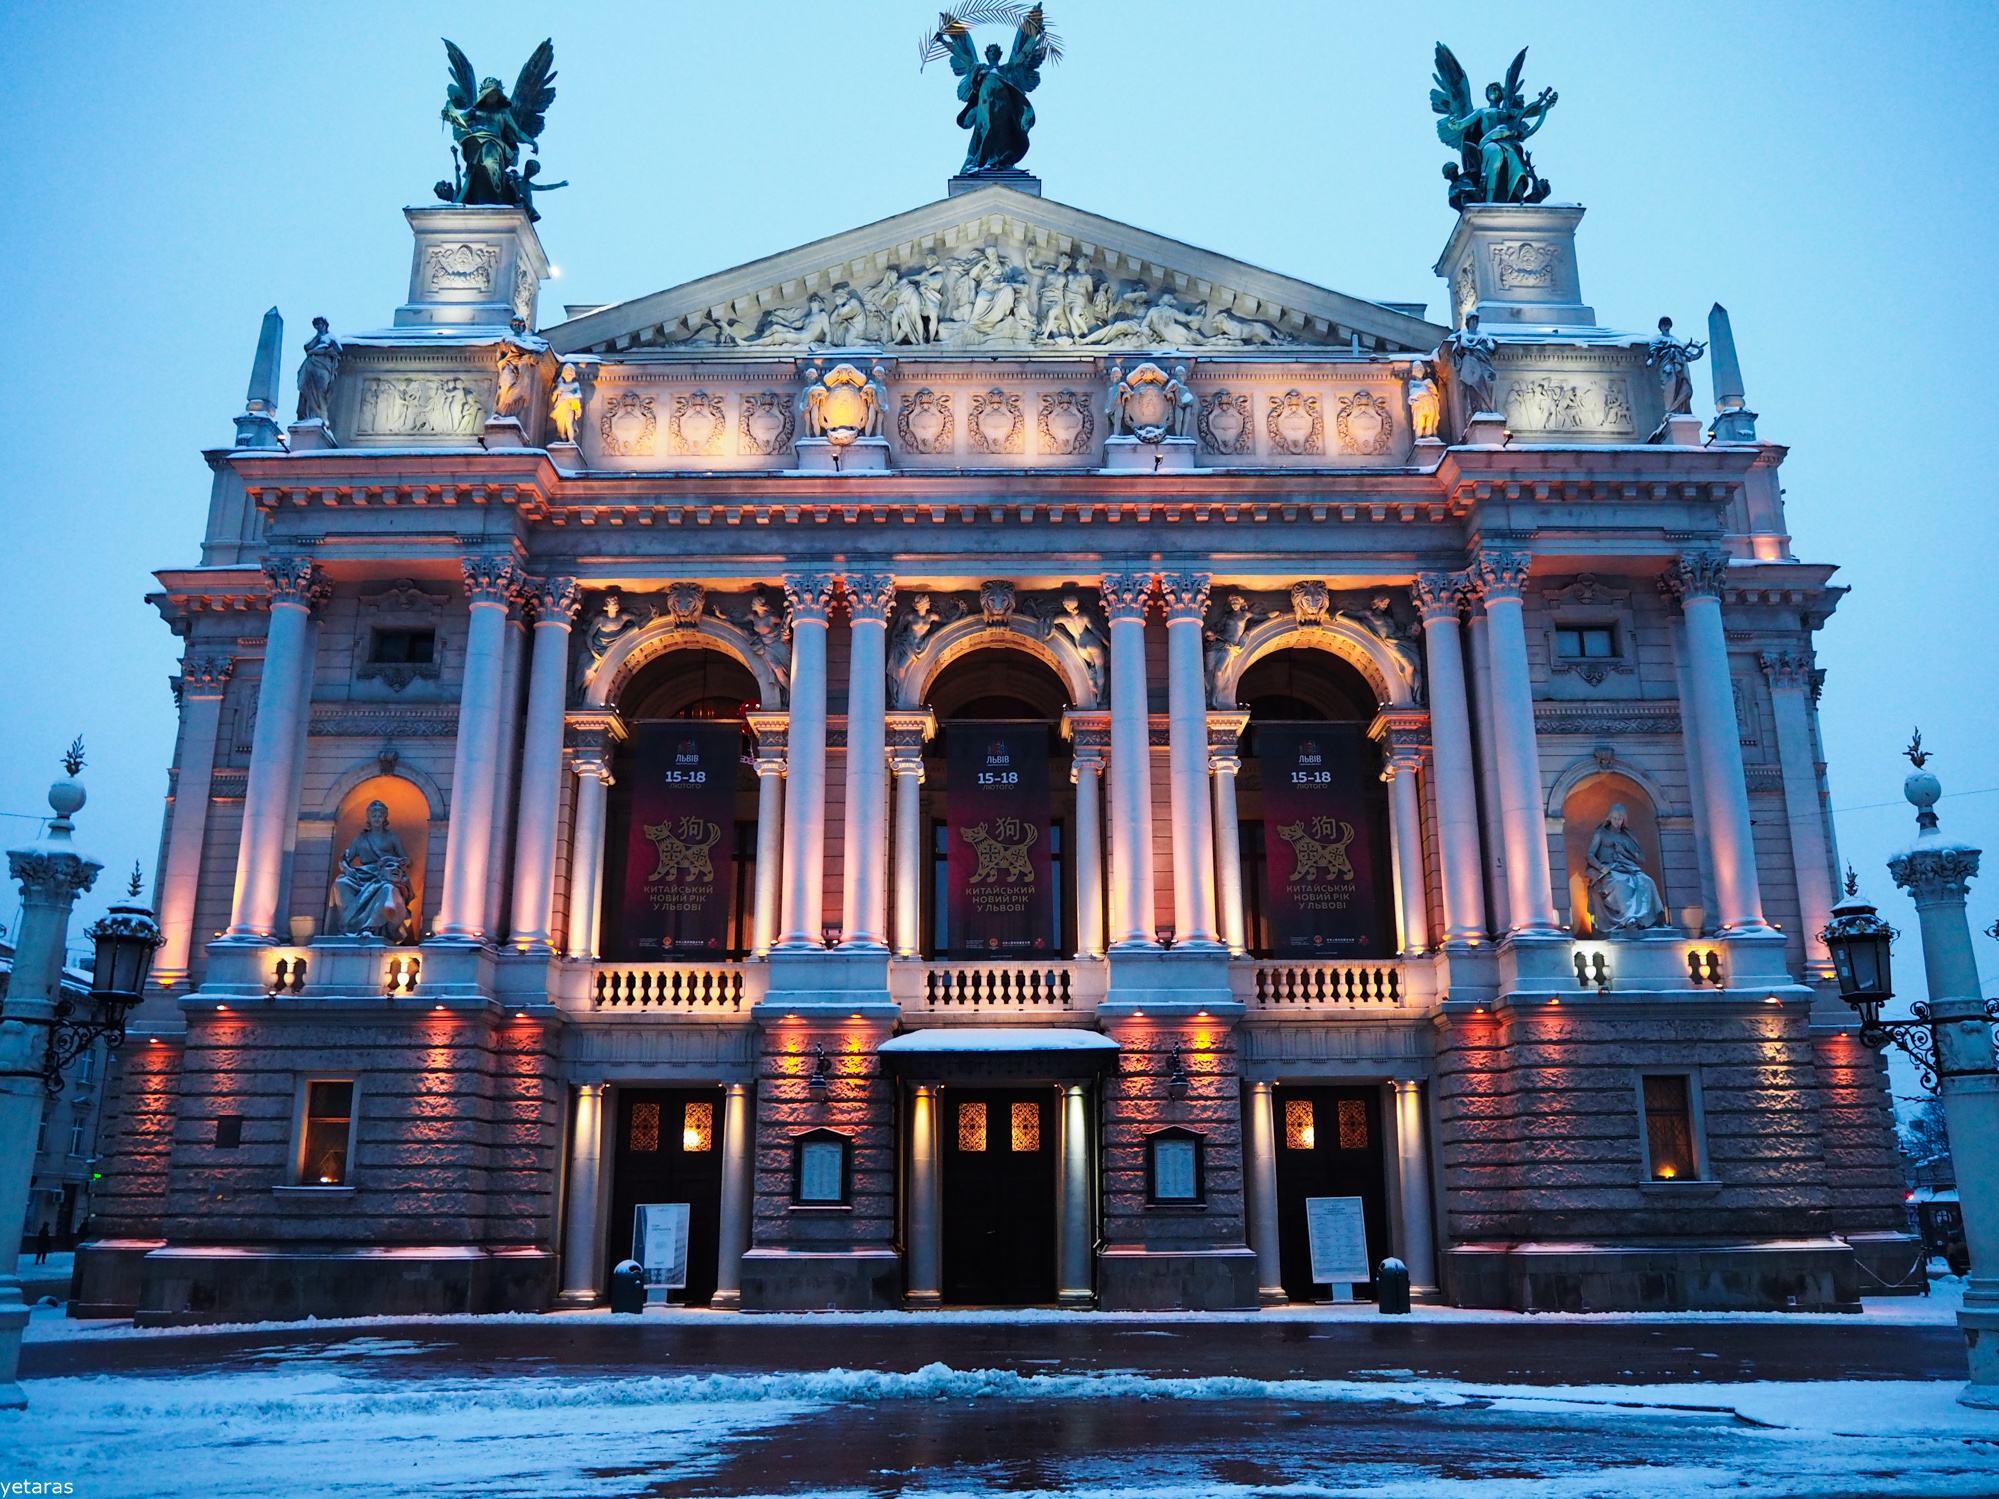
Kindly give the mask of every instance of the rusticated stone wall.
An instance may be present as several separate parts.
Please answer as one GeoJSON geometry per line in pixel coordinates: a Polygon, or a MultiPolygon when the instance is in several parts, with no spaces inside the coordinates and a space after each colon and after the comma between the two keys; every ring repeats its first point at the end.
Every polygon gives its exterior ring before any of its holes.
{"type": "Polygon", "coordinates": [[[897,1238],[897,1158],[895,1084],[884,1072],[875,1048],[891,1034],[889,1025],[861,1020],[814,1020],[769,1022],[764,1029],[758,1074],[753,1245],[760,1249],[827,1252],[891,1249],[897,1238]],[[792,1140],[821,1127],[852,1139],[852,1205],[846,1208],[797,1207],[792,1204],[792,1140]],[[817,1046],[823,1046],[831,1079],[823,1099],[813,1097],[809,1084],[817,1046]]]}
{"type": "Polygon", "coordinates": [[[135,1030],[114,1062],[99,1136],[103,1178],[91,1192],[91,1236],[137,1240],[163,1237],[169,1172],[180,1096],[181,1050],[177,1044],[154,1043],[135,1030]]]}
{"type": "Polygon", "coordinates": [[[1104,1240],[1109,1245],[1143,1246],[1150,1251],[1199,1251],[1245,1244],[1240,1077],[1237,1035],[1227,1022],[1195,1020],[1155,1023],[1140,1019],[1117,1019],[1104,1022],[1104,1029],[1119,1042],[1118,1069],[1105,1078],[1101,1204],[1104,1240]],[[1205,1136],[1205,1208],[1147,1207],[1144,1141],[1153,1133],[1175,1125],[1205,1136]],[[1169,1096],[1176,1042],[1188,1080],[1184,1099],[1169,1096]]]}

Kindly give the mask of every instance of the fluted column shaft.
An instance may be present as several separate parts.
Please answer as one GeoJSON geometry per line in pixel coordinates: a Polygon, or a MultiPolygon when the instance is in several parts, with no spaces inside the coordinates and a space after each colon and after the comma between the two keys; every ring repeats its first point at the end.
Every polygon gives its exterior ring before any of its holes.
{"type": "Polygon", "coordinates": [[[564,1239],[562,1304],[586,1306],[595,1304],[602,1290],[602,1261],[598,1240],[603,1182],[604,1105],[606,1085],[585,1083],[576,1089],[567,1186],[567,1206],[564,1239]]]}
{"type": "Polygon", "coordinates": [[[727,1086],[724,1116],[723,1153],[717,1276],[717,1288],[709,1303],[714,1309],[731,1310],[740,1307],[742,1258],[750,1246],[754,1156],[752,1112],[746,1084],[734,1083],[727,1086]]]}
{"type": "Polygon", "coordinates": [[[1176,947],[1218,948],[1212,795],[1208,782],[1209,747],[1202,631],[1211,577],[1198,573],[1163,574],[1159,583],[1167,612],[1170,798],[1172,824],[1176,947]]]}
{"type": "Polygon", "coordinates": [[[534,582],[530,591],[535,617],[521,766],[513,887],[511,944],[526,951],[552,952],[551,918],[563,769],[564,714],[571,626],[581,598],[573,578],[555,577],[534,582]]]}
{"type": "Polygon", "coordinates": [[[1719,932],[1758,933],[1770,930],[1763,918],[1746,781],[1734,702],[1733,684],[1719,598],[1727,561],[1719,554],[1687,554],[1665,576],[1664,585],[1680,599],[1683,613],[1705,806],[1708,815],[1719,932]]]}
{"type": "Polygon", "coordinates": [[[1765,652],[1759,660],[1770,683],[1790,839],[1799,897],[1802,935],[1808,968],[1815,977],[1831,974],[1829,956],[1819,936],[1830,920],[1834,902],[1832,865],[1818,778],[1816,746],[1811,724],[1813,672],[1809,656],[1765,652]]]}
{"type": "Polygon", "coordinates": [[[895,794],[894,940],[893,951],[896,958],[913,959],[921,955],[922,831],[921,790],[925,777],[920,747],[900,746],[891,752],[895,794]]]}
{"type": "Polygon", "coordinates": [[[1485,935],[1477,805],[1458,613],[1463,580],[1459,575],[1423,574],[1410,588],[1424,627],[1429,691],[1446,943],[1480,942],[1485,935]]]}
{"type": "Polygon", "coordinates": [[[1532,558],[1527,553],[1482,553],[1472,575],[1488,618],[1495,747],[1508,880],[1509,931],[1517,935],[1559,935],[1561,930],[1554,910],[1531,677],[1527,654],[1522,593],[1532,558]]]}
{"type": "Polygon", "coordinates": [[[1382,775],[1389,787],[1392,843],[1402,954],[1407,957],[1423,953],[1429,945],[1429,937],[1420,807],[1417,778],[1421,763],[1421,751],[1407,747],[1392,749],[1382,775]]]}
{"type": "Polygon", "coordinates": [[[598,956],[598,940],[601,918],[607,790],[613,782],[609,748],[578,750],[574,762],[577,780],[566,952],[571,958],[592,959],[598,956]]]}
{"type": "Polygon", "coordinates": [[[309,643],[310,611],[324,590],[315,564],[308,559],[271,559],[263,565],[270,589],[270,614],[258,693],[257,725],[247,781],[230,924],[222,940],[234,943],[267,944],[275,940],[286,822],[293,780],[298,776],[297,752],[300,715],[311,667],[309,643]]]}
{"type": "Polygon", "coordinates": [[[941,1303],[941,1171],[938,1117],[940,1091],[933,1085],[915,1085],[911,1098],[911,1147],[907,1213],[907,1304],[913,1307],[933,1307],[941,1303]]]}
{"type": "Polygon", "coordinates": [[[507,611],[520,584],[519,570],[511,557],[467,557],[461,561],[469,603],[464,675],[461,687],[442,895],[434,928],[437,940],[475,944],[485,939],[485,896],[493,833],[493,810],[499,767],[507,611]]]}
{"type": "Polygon", "coordinates": [[[886,622],[893,603],[894,579],[886,575],[848,575],[845,584],[850,613],[851,644],[848,695],[842,900],[843,947],[877,951],[887,947],[888,814],[886,740],[886,622]]]}
{"type": "Polygon", "coordinates": [[[181,685],[182,719],[172,827],[159,889],[160,922],[165,941],[153,969],[153,983],[165,988],[186,982],[190,974],[194,921],[220,726],[220,708],[235,663],[232,656],[190,656],[182,660],[181,685]]]}
{"type": "Polygon", "coordinates": [[[1110,946],[1114,948],[1156,948],[1151,810],[1151,772],[1144,630],[1152,579],[1146,574],[1104,575],[1101,586],[1110,632],[1111,753],[1109,769],[1110,843],[1113,871],[1110,946]]]}
{"type": "Polygon", "coordinates": [[[1434,1292],[1438,1285],[1432,1209],[1431,1181],[1424,1138],[1423,1084],[1412,1079],[1393,1082],[1396,1110],[1399,1185],[1400,1189],[1402,1257],[1409,1273],[1412,1290],[1434,1292]]]}
{"type": "Polygon", "coordinates": [[[1277,1193],[1273,1085],[1265,1080],[1250,1083],[1247,1127],[1248,1147],[1245,1176],[1249,1239],[1256,1256],[1260,1304],[1281,1306],[1289,1301],[1282,1284],[1277,1193]]]}
{"type": "Polygon", "coordinates": [[[1076,951],[1078,957],[1102,957],[1105,945],[1104,869],[1102,818],[1102,782],[1105,763],[1100,731],[1079,731],[1070,776],[1077,790],[1073,866],[1075,871],[1076,951]],[[1089,732],[1090,742],[1084,743],[1084,733],[1089,732]]]}
{"type": "Polygon", "coordinates": [[[787,750],[787,780],[782,930],[775,947],[779,951],[809,951],[823,948],[823,887],[827,738],[827,632],[835,579],[828,575],[787,575],[784,580],[792,633],[792,672],[787,750]]]}

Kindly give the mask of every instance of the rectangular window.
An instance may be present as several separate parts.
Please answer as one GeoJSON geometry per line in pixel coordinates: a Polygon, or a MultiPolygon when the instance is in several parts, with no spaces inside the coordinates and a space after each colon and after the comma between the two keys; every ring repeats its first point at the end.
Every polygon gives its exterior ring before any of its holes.
{"type": "Polygon", "coordinates": [[[435,650],[435,629],[392,629],[374,631],[369,660],[374,664],[426,665],[433,662],[435,650]]]}
{"type": "Polygon", "coordinates": [[[793,1139],[793,1202],[802,1206],[846,1206],[851,1200],[851,1139],[829,1130],[816,1130],[793,1139]]]}
{"type": "Polygon", "coordinates": [[[1698,1179],[1689,1080],[1684,1074],[1644,1076],[1642,1084],[1650,1179],[1661,1182],[1698,1179]]]}
{"type": "Polygon", "coordinates": [[[1340,1150],[1366,1150],[1369,1145],[1367,1107],[1364,1101],[1356,1099],[1342,1099],[1337,1102],[1337,1120],[1340,1150]]]}
{"type": "Polygon", "coordinates": [[[86,1050],[78,1059],[75,1081],[79,1084],[87,1084],[93,1080],[95,1068],[95,1051],[86,1050]]]}
{"type": "Polygon", "coordinates": [[[351,1080],[317,1080],[308,1082],[301,1157],[300,1183],[315,1186],[342,1186],[346,1184],[354,1086],[351,1080]]]}
{"type": "Polygon", "coordinates": [[[82,1118],[75,1118],[70,1128],[68,1154],[73,1157],[83,1156],[85,1126],[82,1118]]]}
{"type": "Polygon", "coordinates": [[[1147,1138],[1147,1185],[1149,1202],[1162,1205],[1185,1205],[1202,1203],[1205,1199],[1204,1166],[1204,1138],[1194,1132],[1172,1127],[1147,1138]]]}
{"type": "Polygon", "coordinates": [[[216,1118],[215,1125],[214,1146],[219,1149],[240,1149],[242,1139],[243,1115],[221,1115],[216,1118]]]}
{"type": "Polygon", "coordinates": [[[1013,1102],[1011,1106],[1011,1151],[1018,1153],[1038,1152],[1041,1147],[1041,1113],[1038,1101],[1013,1102]]]}
{"type": "Polygon", "coordinates": [[[690,1153],[709,1152],[713,1147],[714,1105],[709,1102],[690,1102],[685,1105],[683,1122],[682,1151],[690,1153]]]}
{"type": "Polygon", "coordinates": [[[660,1147],[661,1106],[656,1102],[638,1102],[633,1105],[630,1118],[628,1148],[631,1152],[646,1153],[657,1152],[660,1147]]]}
{"type": "Polygon", "coordinates": [[[960,1102],[957,1111],[957,1149],[962,1152],[984,1152],[987,1148],[987,1110],[985,1102],[960,1102]]]}
{"type": "Polygon", "coordinates": [[[1555,633],[1557,655],[1564,659],[1596,659],[1613,658],[1617,655],[1615,627],[1609,626],[1572,626],[1556,628],[1555,633]]]}
{"type": "Polygon", "coordinates": [[[1311,1100],[1294,1100],[1285,1100],[1284,1109],[1285,1148],[1297,1150],[1311,1150],[1315,1148],[1314,1106],[1311,1100]]]}
{"type": "Polygon", "coordinates": [[[46,1151],[47,1147],[48,1123],[46,1117],[39,1123],[36,1144],[36,1151],[38,1155],[46,1151]]]}

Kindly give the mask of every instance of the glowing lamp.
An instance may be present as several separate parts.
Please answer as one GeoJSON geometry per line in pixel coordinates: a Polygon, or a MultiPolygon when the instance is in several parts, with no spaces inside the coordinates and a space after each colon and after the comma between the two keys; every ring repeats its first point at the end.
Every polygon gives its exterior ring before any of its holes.
{"type": "Polygon", "coordinates": [[[1833,910],[1832,919],[1819,935],[1832,957],[1834,971],[1842,997],[1862,1018],[1862,1039],[1872,1046],[1878,1044],[1880,1011],[1893,995],[1890,964],[1890,948],[1898,933],[1858,891],[1856,882],[1849,872],[1846,896],[1833,910]]]}

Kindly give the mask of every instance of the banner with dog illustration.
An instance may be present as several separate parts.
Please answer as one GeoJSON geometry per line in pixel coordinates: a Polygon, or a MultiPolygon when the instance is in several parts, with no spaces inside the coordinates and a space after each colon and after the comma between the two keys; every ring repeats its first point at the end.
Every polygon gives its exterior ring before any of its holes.
{"type": "Polygon", "coordinates": [[[948,814],[947,907],[943,947],[955,956],[1054,956],[1058,940],[1053,890],[1047,740],[1045,723],[955,724],[947,728],[948,814]]]}
{"type": "Polygon", "coordinates": [[[1255,731],[1255,748],[1261,773],[1267,888],[1265,904],[1271,951],[1277,958],[1381,956],[1377,905],[1379,885],[1374,855],[1375,798],[1369,794],[1379,783],[1378,755],[1359,725],[1322,723],[1259,723],[1255,731]]]}
{"type": "Polygon", "coordinates": [[[741,729],[735,722],[659,721],[636,724],[633,734],[631,809],[622,906],[621,945],[627,959],[717,957],[726,953],[733,877],[733,824],[741,729]]]}

